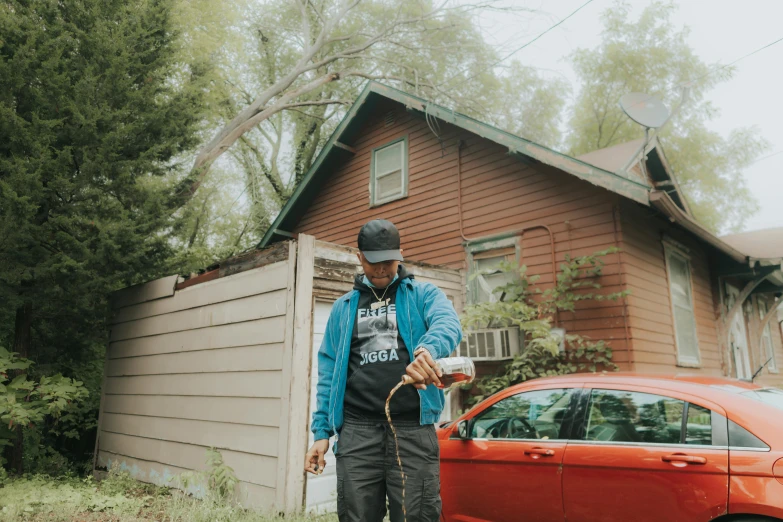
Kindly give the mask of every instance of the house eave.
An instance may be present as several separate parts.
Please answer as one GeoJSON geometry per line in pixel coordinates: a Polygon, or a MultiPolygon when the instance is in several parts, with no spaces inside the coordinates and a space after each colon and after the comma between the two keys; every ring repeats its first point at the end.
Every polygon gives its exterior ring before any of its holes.
{"type": "Polygon", "coordinates": [[[779,271],[783,266],[783,258],[752,258],[744,254],[716,236],[700,224],[678,206],[665,191],[651,191],[650,196],[650,202],[653,207],[660,211],[670,219],[702,240],[725,254],[735,261],[751,268],[758,267],[777,267],[779,271]]]}
{"type": "Polygon", "coordinates": [[[560,153],[446,108],[436,105],[416,96],[379,83],[369,82],[331,136],[259,244],[258,248],[263,248],[275,240],[288,239],[284,236],[277,234],[276,230],[290,230],[295,226],[296,216],[294,211],[298,201],[306,191],[313,191],[317,172],[338,153],[351,154],[345,147],[351,141],[341,139],[368,100],[369,95],[375,94],[396,101],[408,109],[435,117],[506,147],[513,155],[522,155],[570,174],[592,184],[606,189],[649,207],[649,186],[560,153]]]}

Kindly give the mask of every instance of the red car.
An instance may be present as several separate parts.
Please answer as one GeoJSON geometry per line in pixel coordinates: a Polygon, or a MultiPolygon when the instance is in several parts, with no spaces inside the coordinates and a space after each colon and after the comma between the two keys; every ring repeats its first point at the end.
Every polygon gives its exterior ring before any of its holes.
{"type": "Polygon", "coordinates": [[[492,396],[452,423],[442,424],[438,435],[441,452],[441,490],[444,522],[632,522],[783,521],[783,391],[741,381],[722,378],[691,376],[672,377],[616,373],[599,375],[579,374],[528,381],[492,396]]]}

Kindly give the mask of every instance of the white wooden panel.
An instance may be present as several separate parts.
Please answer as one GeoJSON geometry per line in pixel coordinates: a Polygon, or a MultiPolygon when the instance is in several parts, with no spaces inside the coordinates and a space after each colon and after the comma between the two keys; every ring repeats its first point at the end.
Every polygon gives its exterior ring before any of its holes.
{"type": "Polygon", "coordinates": [[[281,393],[281,372],[277,371],[243,372],[162,375],[121,377],[107,377],[104,393],[112,394],[214,396],[249,397],[260,397],[279,398],[281,393]]]}
{"type": "Polygon", "coordinates": [[[273,427],[255,426],[190,420],[135,416],[106,413],[103,425],[103,431],[163,440],[193,444],[221,449],[228,449],[260,455],[277,457],[278,429],[273,427]]]}
{"type": "MultiPolygon", "coordinates": [[[[165,464],[187,469],[206,470],[207,447],[113,433],[105,432],[103,436],[102,449],[112,453],[165,464]]],[[[275,457],[256,455],[228,450],[220,451],[226,465],[231,467],[239,480],[275,488],[277,461],[275,457]]]]}
{"type": "MultiPolygon", "coordinates": [[[[116,461],[120,462],[121,468],[128,471],[135,479],[167,487],[172,487],[172,480],[178,475],[189,470],[177,467],[111,453],[101,450],[98,459],[100,466],[109,467],[116,461]]],[[[253,508],[259,510],[269,510],[274,507],[275,495],[275,489],[268,487],[244,482],[240,482],[235,489],[238,501],[245,507],[253,508]]]]}
{"type": "Polygon", "coordinates": [[[297,256],[297,241],[290,241],[288,245],[289,270],[287,292],[288,292],[285,327],[285,337],[283,359],[283,368],[281,372],[281,381],[286,384],[281,391],[281,419],[280,417],[277,456],[279,454],[276,493],[276,505],[285,510],[287,477],[288,470],[286,457],[288,450],[289,413],[292,407],[290,400],[290,382],[292,370],[292,355],[294,351],[294,326],[295,308],[297,256]]]}
{"type": "MultiPolygon", "coordinates": [[[[330,445],[329,450],[325,456],[326,466],[323,474],[317,476],[308,474],[306,485],[306,498],[305,502],[307,511],[324,512],[336,512],[336,458],[330,445]]],[[[309,418],[312,419],[312,414],[316,407],[316,386],[318,381],[317,354],[323,340],[327,322],[332,308],[333,302],[316,301],[315,305],[313,321],[312,364],[310,396],[310,411],[309,418]]],[[[314,437],[310,431],[308,441],[310,446],[314,443],[314,437]]]]}
{"type": "Polygon", "coordinates": [[[119,290],[111,295],[110,301],[112,308],[118,308],[128,306],[174,295],[178,275],[172,275],[153,281],[119,290]]]}
{"type": "Polygon", "coordinates": [[[186,331],[283,315],[285,314],[286,300],[286,290],[280,290],[267,293],[182,311],[122,323],[115,325],[111,328],[111,342],[127,339],[157,335],[181,331],[186,331]]]}
{"type": "Polygon", "coordinates": [[[308,438],[308,413],[312,335],[314,252],[314,237],[300,234],[298,241],[294,323],[289,394],[287,449],[281,448],[280,456],[285,455],[287,469],[285,477],[285,498],[284,507],[287,512],[301,511],[304,502],[305,474],[303,470],[308,438]]]}
{"type": "Polygon", "coordinates": [[[218,397],[127,395],[104,395],[104,412],[112,413],[185,419],[278,427],[281,415],[280,399],[272,398],[218,397]]]}
{"type": "Polygon", "coordinates": [[[277,343],[283,343],[285,331],[285,317],[281,316],[242,323],[218,326],[192,331],[179,332],[110,343],[109,350],[109,358],[116,358],[211,349],[277,343]]]}
{"type": "Polygon", "coordinates": [[[156,374],[218,372],[274,370],[281,370],[283,344],[250,346],[154,355],[109,360],[108,371],[109,376],[149,375],[156,374]]]}
{"type": "Polygon", "coordinates": [[[199,307],[282,289],[286,287],[287,279],[287,260],[245,272],[195,285],[176,292],[172,297],[123,308],[115,311],[112,322],[117,323],[199,307]]]}

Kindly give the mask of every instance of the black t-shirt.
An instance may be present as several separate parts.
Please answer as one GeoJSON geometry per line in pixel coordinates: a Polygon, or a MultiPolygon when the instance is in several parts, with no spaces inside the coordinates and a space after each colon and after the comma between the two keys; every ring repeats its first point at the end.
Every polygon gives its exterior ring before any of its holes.
{"type": "MultiPolygon", "coordinates": [[[[344,404],[346,419],[385,420],[385,402],[392,388],[398,384],[410,363],[410,356],[403,340],[398,333],[396,311],[396,292],[402,280],[410,276],[401,265],[397,279],[387,290],[383,301],[390,300],[385,305],[373,310],[371,305],[378,302],[371,289],[363,283],[363,276],[356,276],[355,287],[359,292],[358,308],[354,322],[344,404]]],[[[395,394],[390,403],[390,410],[393,420],[420,420],[420,400],[417,390],[411,386],[403,386],[395,394]]],[[[383,295],[384,289],[373,289],[379,298],[383,295]]]]}

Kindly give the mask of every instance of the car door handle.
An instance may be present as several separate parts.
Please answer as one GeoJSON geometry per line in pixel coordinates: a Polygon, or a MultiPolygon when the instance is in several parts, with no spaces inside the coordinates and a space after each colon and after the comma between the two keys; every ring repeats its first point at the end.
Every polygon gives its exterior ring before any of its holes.
{"type": "Polygon", "coordinates": [[[682,454],[674,454],[661,457],[661,460],[665,462],[681,462],[690,464],[694,464],[703,465],[707,463],[707,459],[703,457],[686,455],[682,454]]]}
{"type": "Polygon", "coordinates": [[[536,447],[524,451],[524,455],[543,456],[550,457],[555,455],[555,451],[550,449],[536,447]]]}

